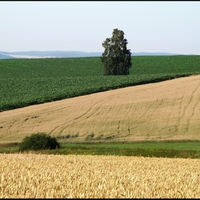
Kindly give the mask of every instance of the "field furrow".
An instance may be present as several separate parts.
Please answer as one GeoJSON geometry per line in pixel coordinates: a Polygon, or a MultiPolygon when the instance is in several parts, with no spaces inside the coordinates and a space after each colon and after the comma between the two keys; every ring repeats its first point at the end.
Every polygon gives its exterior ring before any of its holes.
{"type": "Polygon", "coordinates": [[[187,132],[190,126],[190,123],[193,118],[195,110],[200,110],[197,108],[199,108],[198,104],[199,106],[200,94],[200,83],[199,83],[193,92],[191,96],[190,103],[193,104],[189,107],[191,107],[190,110],[189,115],[191,115],[187,117],[187,121],[185,130],[185,134],[187,132]],[[198,99],[193,99],[196,97],[194,96],[198,96],[196,98],[198,99]],[[197,95],[194,94],[197,93],[197,95]]]}

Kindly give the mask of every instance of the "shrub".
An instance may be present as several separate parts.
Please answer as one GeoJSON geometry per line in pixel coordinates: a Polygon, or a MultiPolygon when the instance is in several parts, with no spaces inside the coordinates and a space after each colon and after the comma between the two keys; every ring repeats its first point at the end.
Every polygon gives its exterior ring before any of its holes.
{"type": "Polygon", "coordinates": [[[30,136],[26,136],[22,141],[20,144],[19,149],[20,151],[31,150],[38,150],[51,149],[55,149],[60,147],[60,145],[57,141],[56,138],[54,138],[44,133],[36,133],[38,134],[33,134],[30,136]]]}

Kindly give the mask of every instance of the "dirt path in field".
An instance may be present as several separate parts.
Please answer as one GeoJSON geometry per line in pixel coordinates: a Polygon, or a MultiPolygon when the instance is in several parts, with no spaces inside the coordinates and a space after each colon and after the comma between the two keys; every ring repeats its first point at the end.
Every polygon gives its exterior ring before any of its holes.
{"type": "Polygon", "coordinates": [[[57,137],[63,141],[75,141],[79,142],[92,141],[124,141],[147,140],[177,140],[181,139],[196,140],[200,140],[200,75],[182,78],[156,83],[130,87],[92,94],[44,104],[36,105],[9,111],[0,112],[0,134],[1,142],[12,142],[21,141],[24,136],[29,135],[33,133],[44,132],[57,137]]]}

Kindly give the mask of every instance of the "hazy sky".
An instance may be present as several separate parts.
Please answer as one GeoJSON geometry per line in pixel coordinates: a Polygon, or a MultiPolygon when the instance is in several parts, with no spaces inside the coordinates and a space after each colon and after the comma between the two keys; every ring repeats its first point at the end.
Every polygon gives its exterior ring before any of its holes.
{"type": "Polygon", "coordinates": [[[111,38],[113,29],[117,28],[124,31],[124,36],[128,41],[127,47],[133,52],[163,52],[183,54],[195,54],[200,55],[200,2],[196,1],[159,1],[117,1],[115,2],[107,1],[30,1],[22,2],[18,1],[0,1],[0,51],[6,51],[10,52],[17,51],[54,51],[52,50],[68,51],[103,52],[102,42],[107,38],[111,38]]]}

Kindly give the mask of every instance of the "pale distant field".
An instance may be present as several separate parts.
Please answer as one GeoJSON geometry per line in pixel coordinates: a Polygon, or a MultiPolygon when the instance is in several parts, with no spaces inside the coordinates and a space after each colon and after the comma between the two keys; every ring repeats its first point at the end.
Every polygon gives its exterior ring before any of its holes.
{"type": "Polygon", "coordinates": [[[53,136],[59,137],[63,141],[70,141],[83,142],[88,141],[88,136],[92,135],[89,140],[94,141],[136,141],[143,140],[147,141],[154,140],[200,140],[200,75],[174,79],[158,83],[149,84],[130,87],[92,94],[44,104],[36,105],[8,111],[0,112],[0,133],[1,143],[12,142],[20,142],[27,135],[40,132],[44,132],[53,136]]]}
{"type": "Polygon", "coordinates": [[[108,156],[76,155],[56,155],[22,154],[0,154],[0,198],[125,198],[200,198],[200,159],[161,158],[145,157],[108,156]]]}

